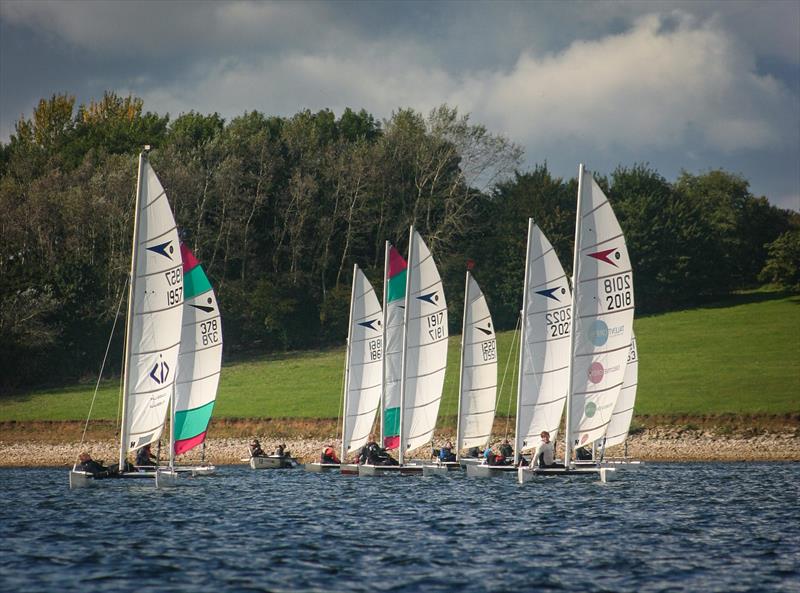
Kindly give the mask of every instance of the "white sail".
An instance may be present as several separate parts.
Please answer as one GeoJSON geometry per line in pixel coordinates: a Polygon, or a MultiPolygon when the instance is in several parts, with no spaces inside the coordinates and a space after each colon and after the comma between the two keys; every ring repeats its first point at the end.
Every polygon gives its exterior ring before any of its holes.
{"type": "Polygon", "coordinates": [[[554,249],[540,228],[529,219],[526,271],[523,300],[522,340],[515,451],[521,452],[536,447],[542,431],[548,431],[555,440],[563,411],[569,385],[569,369],[571,317],[572,300],[567,277],[554,249]]]}
{"type": "Polygon", "coordinates": [[[495,330],[486,300],[479,286],[469,272],[466,273],[464,319],[462,335],[462,361],[461,365],[457,449],[479,446],[484,446],[488,441],[491,434],[496,408],[497,376],[497,351],[495,330]]]}
{"type": "Polygon", "coordinates": [[[175,378],[180,343],[183,308],[183,274],[177,229],[165,192],[143,153],[140,158],[135,227],[133,245],[132,277],[130,295],[124,381],[123,425],[121,435],[121,459],[128,452],[158,440],[161,435],[175,378]]]}
{"type": "Polygon", "coordinates": [[[406,325],[402,394],[404,399],[401,418],[401,452],[412,450],[430,441],[435,427],[443,386],[447,361],[448,335],[448,323],[447,308],[441,279],[431,253],[418,233],[412,228],[410,234],[408,280],[405,317],[406,325]]]}
{"type": "Polygon", "coordinates": [[[343,426],[343,456],[362,447],[367,441],[373,426],[381,395],[383,354],[382,340],[383,326],[382,310],[374,290],[369,281],[361,270],[355,265],[351,303],[344,417],[343,426]]]}
{"type": "Polygon", "coordinates": [[[222,327],[219,309],[213,289],[201,265],[186,245],[181,244],[184,279],[184,296],[183,321],[178,363],[178,374],[175,387],[173,444],[175,455],[183,454],[204,441],[216,398],[222,359],[222,327]]]}
{"type": "Polygon", "coordinates": [[[632,269],[622,230],[606,197],[589,172],[581,167],[580,171],[575,253],[573,331],[571,384],[572,388],[568,433],[573,445],[580,447],[604,436],[614,410],[624,378],[627,359],[632,339],[634,304],[632,269]]]}
{"type": "Polygon", "coordinates": [[[605,448],[624,443],[627,438],[632,419],[638,382],[638,353],[635,334],[631,342],[623,383],[606,435],[605,448]]]}

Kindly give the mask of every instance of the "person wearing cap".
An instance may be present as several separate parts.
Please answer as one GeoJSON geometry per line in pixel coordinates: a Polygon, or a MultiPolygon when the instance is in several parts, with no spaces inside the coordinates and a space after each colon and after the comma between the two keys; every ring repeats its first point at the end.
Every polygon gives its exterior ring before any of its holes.
{"type": "Polygon", "coordinates": [[[320,458],[322,464],[340,464],[340,461],[332,445],[325,445],[320,458]]]}
{"type": "Polygon", "coordinates": [[[262,449],[260,444],[258,440],[254,438],[251,442],[249,448],[251,457],[256,457],[265,456],[265,452],[262,449]]]}
{"type": "Polygon", "coordinates": [[[148,444],[137,451],[135,462],[135,466],[147,467],[156,466],[158,465],[158,461],[153,455],[151,451],[151,446],[148,444]]]}
{"type": "Polygon", "coordinates": [[[512,447],[507,439],[505,439],[499,448],[499,453],[503,456],[506,463],[510,463],[514,456],[514,452],[512,447]]]}

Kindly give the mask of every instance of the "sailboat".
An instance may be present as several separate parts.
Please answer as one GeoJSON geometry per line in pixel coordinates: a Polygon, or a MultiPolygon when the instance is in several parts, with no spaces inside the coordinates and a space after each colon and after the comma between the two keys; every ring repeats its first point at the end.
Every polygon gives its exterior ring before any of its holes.
{"type": "Polygon", "coordinates": [[[214,291],[201,265],[189,248],[183,242],[180,247],[183,265],[184,285],[184,311],[177,372],[172,410],[170,466],[179,472],[188,472],[194,475],[209,475],[215,473],[215,467],[205,463],[204,450],[207,431],[216,398],[222,362],[222,332],[220,312],[214,291]],[[184,454],[201,444],[203,448],[203,454],[200,465],[174,465],[175,457],[184,454]]]}
{"type": "Polygon", "coordinates": [[[519,468],[518,481],[525,482],[537,474],[599,473],[602,482],[610,478],[613,467],[576,468],[570,456],[574,449],[592,443],[605,435],[623,383],[633,332],[634,303],[632,269],[623,233],[607,198],[588,170],[581,164],[579,168],[574,257],[573,262],[573,297],[570,316],[572,322],[569,353],[569,382],[566,405],[564,466],[560,468],[519,468]]]}
{"type": "Polygon", "coordinates": [[[518,384],[514,448],[514,465],[491,466],[483,464],[466,468],[469,477],[491,477],[515,472],[523,451],[536,447],[541,431],[548,431],[555,440],[566,400],[568,385],[570,319],[572,299],[566,275],[554,249],[542,230],[529,217],[523,295],[518,384]]]}
{"type": "Polygon", "coordinates": [[[341,464],[329,463],[305,463],[305,470],[314,472],[333,471],[338,469],[345,474],[358,474],[358,465],[345,463],[347,456],[358,450],[367,442],[373,427],[380,402],[383,366],[383,315],[380,303],[371,284],[356,263],[353,272],[345,368],[341,454],[341,464]]]}
{"type": "Polygon", "coordinates": [[[632,339],[627,361],[623,385],[615,407],[605,436],[602,443],[602,454],[610,447],[621,444],[625,444],[625,452],[622,458],[608,458],[603,455],[601,457],[604,463],[631,465],[641,465],[641,461],[628,458],[627,453],[627,439],[632,419],[638,383],[638,352],[635,334],[632,339]]]}
{"type": "Polygon", "coordinates": [[[497,382],[497,362],[498,358],[495,331],[490,312],[484,295],[471,273],[467,269],[465,283],[465,295],[461,346],[459,396],[455,451],[458,459],[454,462],[439,462],[435,465],[424,465],[423,475],[434,475],[462,468],[460,450],[472,447],[483,447],[488,443],[493,426],[496,408],[497,382]]]}
{"type": "Polygon", "coordinates": [[[386,243],[384,305],[384,340],[385,344],[382,405],[382,441],[385,448],[398,450],[398,465],[375,465],[368,463],[359,466],[359,475],[381,475],[401,473],[422,473],[422,465],[406,463],[408,453],[430,442],[434,430],[443,388],[447,359],[448,335],[447,307],[441,279],[433,258],[426,244],[412,226],[410,230],[408,262],[404,260],[393,246],[386,243]]]}
{"type": "MultiPolygon", "coordinates": [[[[184,296],[184,285],[177,227],[164,190],[147,158],[149,146],[139,156],[128,304],[123,377],[122,408],[119,454],[119,477],[152,477],[159,472],[139,472],[125,471],[127,454],[159,440],[162,434],[174,385],[180,346],[184,296]]],[[[85,486],[94,481],[92,474],[78,470],[77,463],[69,473],[70,488],[85,486]]]]}

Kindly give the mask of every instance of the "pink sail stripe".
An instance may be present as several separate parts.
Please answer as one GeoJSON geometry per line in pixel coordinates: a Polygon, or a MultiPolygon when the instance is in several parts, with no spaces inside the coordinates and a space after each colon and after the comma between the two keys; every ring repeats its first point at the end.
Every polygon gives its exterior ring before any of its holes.
{"type": "Polygon", "coordinates": [[[392,278],[403,271],[407,269],[407,263],[394,246],[391,246],[389,253],[389,278],[392,278]]]}
{"type": "Polygon", "coordinates": [[[199,262],[188,247],[185,244],[181,243],[180,246],[184,272],[187,272],[199,265],[199,262]]]}
{"type": "Polygon", "coordinates": [[[188,451],[197,445],[202,444],[206,437],[206,431],[192,438],[181,440],[175,442],[175,454],[180,455],[188,451]]]}

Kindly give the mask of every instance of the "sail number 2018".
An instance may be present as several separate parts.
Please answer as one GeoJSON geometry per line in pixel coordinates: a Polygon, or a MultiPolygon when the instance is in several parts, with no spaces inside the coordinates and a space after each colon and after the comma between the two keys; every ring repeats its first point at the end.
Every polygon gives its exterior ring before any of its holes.
{"type": "Polygon", "coordinates": [[[443,328],[444,314],[443,310],[427,316],[427,323],[429,335],[432,340],[440,339],[444,337],[444,326],[443,328]]]}
{"type": "Polygon", "coordinates": [[[181,302],[183,289],[182,284],[182,271],[180,267],[178,267],[165,272],[165,278],[168,284],[167,297],[167,305],[172,306],[181,302]]]}
{"type": "Polygon", "coordinates": [[[632,291],[632,284],[630,274],[624,274],[610,278],[606,278],[603,283],[607,310],[611,311],[631,306],[633,298],[632,291]]]}

